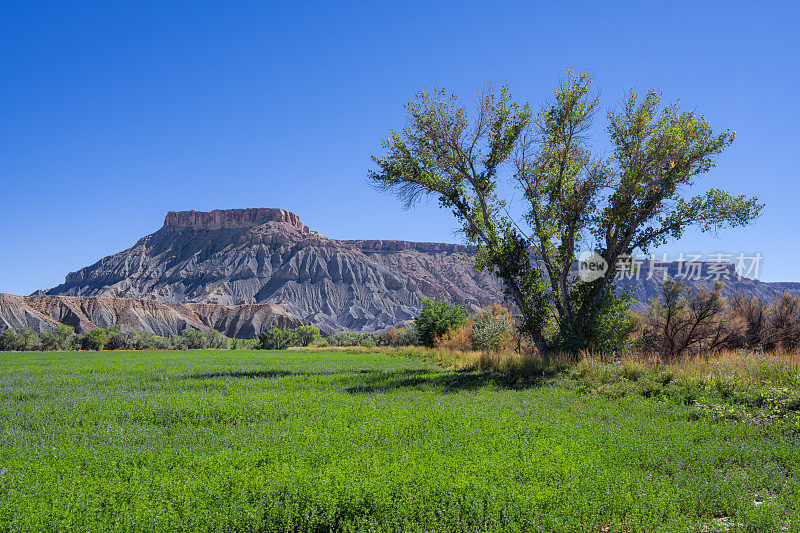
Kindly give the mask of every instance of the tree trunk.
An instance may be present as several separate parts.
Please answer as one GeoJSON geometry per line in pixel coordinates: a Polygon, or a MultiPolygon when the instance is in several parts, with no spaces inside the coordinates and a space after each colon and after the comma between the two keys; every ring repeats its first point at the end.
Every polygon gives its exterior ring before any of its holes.
{"type": "Polygon", "coordinates": [[[550,363],[550,354],[545,342],[543,340],[536,339],[534,342],[541,357],[544,364],[547,365],[550,363]]]}

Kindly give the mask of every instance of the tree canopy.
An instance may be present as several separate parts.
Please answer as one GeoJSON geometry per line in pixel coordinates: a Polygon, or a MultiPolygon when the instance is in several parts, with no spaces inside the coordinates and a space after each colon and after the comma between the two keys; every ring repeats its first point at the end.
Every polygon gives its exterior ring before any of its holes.
{"type": "Polygon", "coordinates": [[[620,307],[614,302],[613,281],[619,263],[634,254],[678,238],[691,226],[705,232],[746,225],[758,216],[763,207],[755,197],[735,196],[717,188],[691,196],[694,180],[714,167],[715,158],[734,141],[734,132],[713,133],[708,121],[691,110],[681,110],[677,103],[663,104],[660,90],[651,90],[643,95],[631,90],[618,108],[605,115],[611,154],[604,158],[592,149],[591,131],[600,104],[588,73],[568,73],[552,100],[534,115],[529,104],[515,103],[506,85],[496,93],[489,85],[480,92],[473,112],[446,90],[421,91],[406,105],[407,121],[401,132],[390,131],[382,156],[372,156],[377,168],[368,173],[373,184],[398,196],[408,208],[424,197],[434,197],[454,214],[467,238],[477,245],[477,266],[502,278],[507,296],[523,315],[522,327],[533,339],[545,360],[554,346],[578,349],[591,345],[605,314],[620,307]],[[586,283],[575,276],[575,266],[579,250],[592,249],[610,266],[600,278],[586,283]],[[509,200],[501,195],[499,184],[508,179],[521,193],[522,220],[513,220],[507,209],[509,200]],[[555,335],[547,335],[548,324],[555,324],[555,335]]]}

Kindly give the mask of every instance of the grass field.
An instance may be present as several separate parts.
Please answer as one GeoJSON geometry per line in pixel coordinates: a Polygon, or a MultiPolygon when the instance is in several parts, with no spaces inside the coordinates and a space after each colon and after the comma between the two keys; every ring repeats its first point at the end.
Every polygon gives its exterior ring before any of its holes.
{"type": "Polygon", "coordinates": [[[507,387],[483,373],[450,372],[413,359],[376,354],[205,351],[197,352],[0,353],[0,531],[551,531],[576,532],[733,531],[800,531],[800,433],[795,424],[751,423],[693,416],[692,406],[633,395],[615,398],[579,392],[545,381],[507,387]]]}

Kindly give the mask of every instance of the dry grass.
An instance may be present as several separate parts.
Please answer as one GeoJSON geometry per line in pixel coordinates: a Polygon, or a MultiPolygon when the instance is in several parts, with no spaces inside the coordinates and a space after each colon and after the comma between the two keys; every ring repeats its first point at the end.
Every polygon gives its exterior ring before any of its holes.
{"type": "MultiPolygon", "coordinates": [[[[701,354],[666,363],[651,353],[628,353],[611,361],[605,355],[584,351],[577,356],[557,353],[551,356],[552,364],[564,368],[573,368],[573,373],[593,376],[594,382],[611,383],[621,379],[637,380],[639,376],[670,374],[676,379],[688,381],[710,381],[735,383],[743,387],[761,387],[766,386],[800,388],[800,351],[776,351],[771,353],[749,350],[728,350],[701,354]]],[[[542,372],[541,358],[534,354],[521,354],[511,351],[489,352],[457,350],[414,346],[410,347],[353,347],[289,348],[296,351],[360,354],[380,353],[390,356],[403,356],[425,361],[451,370],[464,371],[484,371],[507,373],[542,372]]]]}

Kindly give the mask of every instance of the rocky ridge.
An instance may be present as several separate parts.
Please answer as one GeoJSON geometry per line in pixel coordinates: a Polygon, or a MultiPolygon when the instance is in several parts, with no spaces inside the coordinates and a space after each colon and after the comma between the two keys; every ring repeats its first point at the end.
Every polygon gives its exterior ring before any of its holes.
{"type": "MultiPolygon", "coordinates": [[[[134,246],[67,275],[64,283],[45,292],[50,296],[132,299],[174,305],[190,305],[194,311],[205,305],[202,316],[219,318],[198,320],[205,327],[229,328],[236,314],[212,309],[268,305],[278,306],[297,320],[315,324],[328,333],[346,330],[377,331],[411,320],[421,308],[420,298],[444,299],[472,310],[503,300],[501,283],[494,277],[474,268],[474,247],[455,244],[381,240],[333,240],[305,226],[296,214],[280,209],[255,208],[205,212],[189,211],[167,213],[162,228],[138,241],[134,246]]],[[[725,293],[744,292],[770,300],[786,290],[800,293],[800,284],[772,284],[734,277],[726,281],[725,293]]],[[[620,290],[630,289],[640,309],[659,293],[659,276],[649,279],[620,281],[620,290]]],[[[255,334],[272,321],[273,314],[253,308],[238,319],[251,325],[238,326],[238,336],[244,331],[255,334]]],[[[687,281],[697,289],[714,286],[710,279],[687,281]]],[[[18,310],[15,321],[32,320],[31,315],[18,310]]],[[[168,325],[170,331],[180,326],[168,325]]]]}
{"type": "Polygon", "coordinates": [[[85,333],[96,327],[108,327],[114,325],[133,330],[143,330],[163,336],[178,335],[190,327],[205,332],[215,329],[227,336],[235,338],[253,338],[263,331],[274,327],[291,328],[307,323],[275,304],[228,306],[182,303],[164,303],[153,300],[122,298],[54,296],[49,295],[17,296],[0,293],[0,330],[11,328],[17,330],[24,328],[40,333],[61,323],[71,326],[79,333],[85,333]]]}

